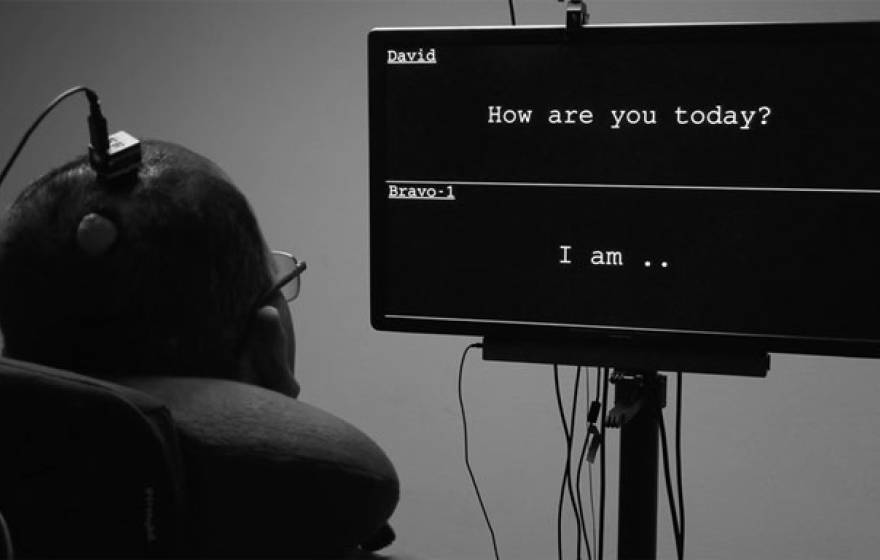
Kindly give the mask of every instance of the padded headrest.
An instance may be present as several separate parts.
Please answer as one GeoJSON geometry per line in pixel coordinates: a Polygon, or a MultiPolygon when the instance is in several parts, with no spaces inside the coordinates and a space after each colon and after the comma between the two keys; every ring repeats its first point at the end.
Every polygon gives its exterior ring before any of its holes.
{"type": "Polygon", "coordinates": [[[121,378],[112,383],[29,363],[0,358],[0,443],[5,447],[0,462],[0,510],[7,521],[18,557],[176,556],[340,556],[370,540],[385,524],[399,500],[399,482],[392,464],[376,443],[350,424],[326,412],[273,391],[233,381],[199,378],[121,378]]]}
{"type": "Polygon", "coordinates": [[[192,378],[125,378],[118,381],[149,394],[169,407],[175,419],[187,470],[187,493],[192,514],[191,534],[196,554],[211,556],[329,556],[338,557],[371,538],[383,526],[396,507],[399,497],[399,479],[388,457],[374,441],[352,425],[323,410],[262,387],[227,380],[192,378]]]}
{"type": "Polygon", "coordinates": [[[0,510],[7,521],[17,556],[81,556],[143,556],[166,555],[178,550],[183,537],[184,506],[182,488],[183,478],[176,432],[167,409],[155,399],[133,390],[61,370],[3,358],[0,362],[0,444],[4,448],[0,465],[0,510]]]}

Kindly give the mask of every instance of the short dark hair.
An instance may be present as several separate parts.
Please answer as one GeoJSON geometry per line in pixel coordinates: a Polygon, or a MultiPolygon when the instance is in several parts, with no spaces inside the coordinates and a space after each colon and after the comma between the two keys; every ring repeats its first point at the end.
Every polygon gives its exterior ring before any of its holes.
{"type": "Polygon", "coordinates": [[[100,182],[84,156],[53,170],[26,188],[16,199],[5,218],[0,236],[0,320],[7,356],[103,377],[155,374],[236,377],[237,353],[256,299],[271,285],[270,257],[252,209],[242,194],[212,162],[182,147],[167,142],[147,141],[142,143],[143,159],[136,180],[117,187],[100,182]],[[93,257],[77,243],[77,229],[85,216],[94,212],[115,224],[118,234],[111,247],[93,257]]]}

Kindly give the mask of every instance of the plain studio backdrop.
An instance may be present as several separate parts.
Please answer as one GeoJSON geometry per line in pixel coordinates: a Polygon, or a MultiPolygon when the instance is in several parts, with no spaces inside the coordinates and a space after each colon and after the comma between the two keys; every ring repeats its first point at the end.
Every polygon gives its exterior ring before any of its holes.
{"type": "MultiPolygon", "coordinates": [[[[399,537],[389,552],[404,558],[489,558],[492,547],[464,467],[456,386],[459,355],[471,338],[376,332],[369,325],[368,166],[366,36],[373,26],[507,25],[509,18],[506,1],[460,1],[192,2],[28,2],[0,4],[0,156],[4,161],[31,120],[59,91],[83,83],[99,91],[111,129],[178,142],[219,162],[249,197],[272,247],[289,250],[309,262],[301,297],[292,305],[298,340],[298,375],[305,400],[340,415],[373,436],[394,461],[402,482],[402,499],[392,520],[399,537]]],[[[873,558],[880,552],[880,436],[880,361],[773,354],[770,375],[764,380],[692,375],[685,376],[683,438],[688,557],[704,559],[873,558]]],[[[550,558],[556,555],[556,509],[564,448],[549,366],[484,363],[472,352],[465,371],[465,399],[469,410],[474,466],[497,531],[502,558],[550,558]]],[[[784,1],[627,1],[589,2],[593,22],[760,21],[860,20],[880,18],[880,2],[784,1]]],[[[27,181],[86,150],[86,102],[73,98],[53,113],[36,133],[0,192],[4,209],[27,181]]],[[[617,433],[610,433],[606,557],[616,557],[617,433]]],[[[519,24],[561,24],[564,6],[551,0],[516,1],[519,24]]],[[[660,495],[660,557],[674,557],[674,541],[664,493],[660,495]]],[[[60,278],[54,298],[74,297],[60,278]]],[[[570,393],[572,368],[564,368],[563,382],[570,393]]],[[[570,518],[566,520],[568,548],[575,539],[570,518]]]]}

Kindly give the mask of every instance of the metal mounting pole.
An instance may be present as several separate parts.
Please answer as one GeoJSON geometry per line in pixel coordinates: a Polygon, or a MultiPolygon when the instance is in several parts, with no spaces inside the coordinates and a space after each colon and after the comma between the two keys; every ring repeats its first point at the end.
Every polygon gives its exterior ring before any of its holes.
{"type": "Polygon", "coordinates": [[[618,544],[618,560],[653,559],[657,557],[658,468],[659,444],[656,411],[665,406],[666,378],[654,372],[641,372],[637,374],[616,374],[613,380],[615,384],[615,405],[609,414],[607,426],[621,428],[619,478],[618,544]]]}

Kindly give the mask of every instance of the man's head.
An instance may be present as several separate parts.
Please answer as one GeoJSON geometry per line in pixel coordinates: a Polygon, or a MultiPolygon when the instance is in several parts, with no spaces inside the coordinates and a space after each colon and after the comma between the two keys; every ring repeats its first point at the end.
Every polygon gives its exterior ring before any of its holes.
{"type": "Polygon", "coordinates": [[[271,258],[250,206],[224,173],[210,161],[178,145],[147,140],[142,145],[143,157],[137,180],[116,186],[99,181],[84,156],[46,174],[22,192],[4,219],[0,239],[0,320],[7,356],[100,376],[151,374],[192,375],[240,378],[241,353],[252,338],[247,331],[268,320],[281,324],[288,318],[284,304],[277,304],[279,314],[254,309],[258,298],[273,284],[271,258]]]}

